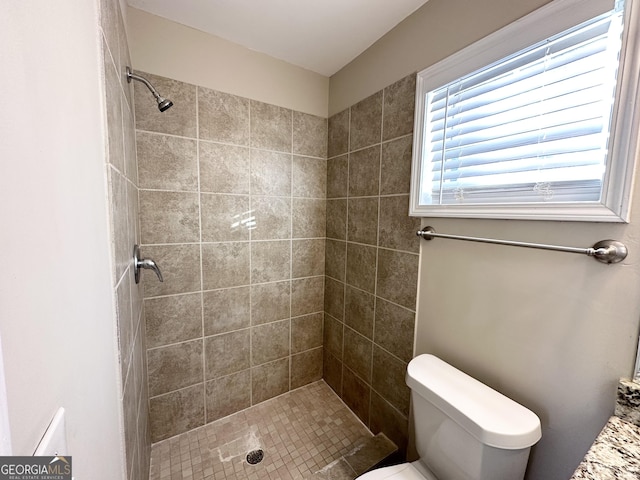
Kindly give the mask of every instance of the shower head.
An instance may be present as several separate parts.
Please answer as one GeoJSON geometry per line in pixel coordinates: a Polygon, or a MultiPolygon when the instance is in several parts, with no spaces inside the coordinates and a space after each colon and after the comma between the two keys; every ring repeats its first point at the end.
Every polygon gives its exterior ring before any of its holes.
{"type": "Polygon", "coordinates": [[[127,82],[131,84],[131,80],[135,80],[139,81],[145,85],[150,91],[154,97],[158,104],[158,108],[162,113],[168,109],[174,105],[172,101],[161,96],[155,89],[148,80],[143,77],[133,73],[130,67],[127,66],[126,69],[127,82]]]}
{"type": "Polygon", "coordinates": [[[173,106],[173,102],[170,100],[161,97],[157,99],[158,103],[158,107],[161,113],[173,106]]]}

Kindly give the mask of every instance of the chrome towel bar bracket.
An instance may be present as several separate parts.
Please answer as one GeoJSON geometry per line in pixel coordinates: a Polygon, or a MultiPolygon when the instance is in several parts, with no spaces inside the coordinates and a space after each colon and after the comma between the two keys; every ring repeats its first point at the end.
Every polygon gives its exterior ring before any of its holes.
{"type": "Polygon", "coordinates": [[[590,248],[583,248],[559,246],[506,240],[475,237],[436,233],[434,227],[428,226],[417,232],[417,235],[425,240],[431,240],[434,238],[442,238],[493,244],[531,248],[581,254],[593,257],[600,262],[608,264],[617,263],[625,259],[628,253],[626,246],[621,242],[614,240],[603,240],[598,242],[590,248]]]}

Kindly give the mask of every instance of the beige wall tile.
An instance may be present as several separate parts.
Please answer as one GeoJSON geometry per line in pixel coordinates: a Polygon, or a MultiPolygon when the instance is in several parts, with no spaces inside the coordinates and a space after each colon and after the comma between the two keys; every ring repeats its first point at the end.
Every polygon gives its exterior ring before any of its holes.
{"type": "Polygon", "coordinates": [[[348,243],[347,248],[346,279],[346,283],[354,286],[374,294],[375,289],[376,259],[376,248],[358,244],[348,243]]]}
{"type": "Polygon", "coordinates": [[[243,409],[251,406],[251,393],[250,370],[245,370],[227,376],[221,377],[211,381],[206,382],[206,422],[208,423],[236,412],[243,409]]]}
{"type": "Polygon", "coordinates": [[[253,242],[251,245],[251,283],[263,283],[267,282],[285,280],[290,278],[291,254],[291,243],[288,239],[283,241],[267,241],[253,242]]]}
{"type": "Polygon", "coordinates": [[[142,247],[141,254],[143,258],[150,258],[154,260],[162,271],[164,282],[159,282],[154,272],[150,270],[142,270],[142,282],[144,286],[144,298],[173,294],[195,292],[201,290],[200,271],[200,247],[196,245],[149,245],[142,247]]]}
{"type": "Polygon", "coordinates": [[[326,201],[321,199],[292,198],[292,234],[293,238],[313,238],[326,236],[326,201]]]}
{"type": "Polygon", "coordinates": [[[246,147],[199,141],[199,150],[200,186],[201,192],[245,194],[250,194],[250,149],[246,147]]]}
{"type": "Polygon", "coordinates": [[[347,220],[347,199],[338,199],[336,200],[327,200],[326,205],[326,234],[327,238],[342,240],[346,240],[347,220]]]}
{"type": "MultiPolygon", "coordinates": [[[[412,75],[369,97],[328,120],[329,158],[327,162],[327,239],[325,250],[325,275],[324,378],[372,429],[383,430],[405,449],[407,434],[407,417],[371,389],[373,348],[379,348],[371,340],[376,332],[375,340],[390,350],[387,356],[401,363],[412,356],[413,340],[413,310],[415,303],[418,241],[414,236],[420,221],[408,217],[408,196],[410,185],[413,117],[413,90],[416,78],[412,75]],[[343,319],[343,310],[346,327],[335,318],[343,319]]],[[[404,370],[396,368],[390,372],[389,384],[404,385],[404,370]]],[[[394,397],[394,402],[404,409],[404,404],[394,397]]]]}
{"type": "Polygon", "coordinates": [[[373,339],[374,309],[375,299],[373,295],[347,285],[345,300],[345,324],[352,328],[369,339],[373,339]]]}
{"type": "Polygon", "coordinates": [[[347,154],[327,160],[327,198],[338,198],[347,197],[348,191],[348,170],[349,166],[348,161],[348,156],[347,154]]]}
{"type": "Polygon", "coordinates": [[[127,216],[129,245],[141,244],[140,237],[139,212],[139,192],[137,187],[130,182],[127,182],[127,216]]]}
{"type": "Polygon", "coordinates": [[[342,154],[349,152],[349,117],[350,113],[349,108],[332,116],[328,120],[328,157],[333,157],[342,154]]]}
{"type": "Polygon", "coordinates": [[[380,143],[381,139],[382,117],[382,92],[378,92],[352,106],[351,108],[350,129],[350,152],[376,143],[380,143]]]}
{"type": "MultiPolygon", "coordinates": [[[[127,377],[123,377],[123,381],[126,378],[127,383],[124,387],[124,392],[122,400],[123,406],[123,422],[125,426],[124,433],[126,467],[127,465],[127,472],[131,472],[135,462],[138,463],[136,452],[137,433],[138,400],[136,397],[136,389],[133,384],[135,381],[134,374],[127,377]]],[[[12,477],[15,478],[22,478],[20,477],[12,477]]]]}
{"type": "MultiPolygon", "coordinates": [[[[366,356],[359,347],[373,348],[371,342],[355,331],[371,338],[373,327],[372,301],[376,278],[382,281],[383,298],[391,284],[376,272],[377,247],[373,246],[379,234],[385,248],[402,249],[403,236],[396,229],[410,223],[396,217],[398,199],[381,199],[380,215],[385,224],[377,226],[379,194],[408,193],[408,182],[403,171],[410,167],[411,135],[380,145],[382,130],[382,92],[327,120],[207,89],[199,89],[199,160],[202,224],[193,245],[143,245],[143,255],[158,261],[167,281],[162,285],[145,271],[146,297],[196,292],[178,297],[152,298],[149,321],[154,323],[151,342],[180,342],[195,334],[198,302],[184,308],[170,304],[171,299],[199,298],[202,291],[206,396],[200,384],[201,397],[206,397],[207,422],[246,406],[252,390],[253,404],[319,378],[322,371],[326,381],[349,401],[364,419],[371,388],[349,368],[343,380],[343,345],[350,344],[344,354],[350,365],[365,377],[366,356]],[[165,327],[179,322],[178,310],[195,312],[167,336],[165,327]],[[347,195],[374,198],[350,199],[349,239],[354,243],[347,244],[347,195]],[[204,285],[200,285],[200,248],[202,255],[204,285]],[[251,357],[257,366],[248,371],[251,357]],[[350,293],[345,300],[345,279],[350,293]],[[344,327],[343,317],[354,330],[344,327]],[[322,317],[322,309],[334,316],[322,317]]],[[[150,189],[192,190],[193,147],[196,141],[194,107],[191,138],[179,138],[139,131],[140,149],[151,151],[148,158],[167,155],[156,176],[150,176],[150,189]],[[153,144],[154,138],[162,138],[167,145],[153,144]]],[[[377,341],[400,359],[407,355],[405,318],[389,320],[394,305],[379,299],[382,309],[376,317],[377,341]],[[404,328],[400,339],[391,339],[394,326],[404,328]]],[[[402,113],[394,111],[404,92],[400,83],[385,93],[384,135],[402,128],[402,113]]],[[[164,117],[157,116],[146,130],[174,135],[175,118],[165,117],[169,125],[158,125],[164,117]]],[[[175,89],[195,92],[195,87],[176,82],[175,89]]],[[[128,239],[135,238],[135,225],[128,219],[128,239]]],[[[185,416],[177,410],[178,423],[185,416]]],[[[127,245],[126,263],[131,256],[127,245]]],[[[154,164],[149,162],[150,175],[154,164]]]]}
{"type": "Polygon", "coordinates": [[[249,196],[243,195],[200,194],[201,207],[202,227],[202,242],[238,241],[249,240],[249,233],[247,222],[250,216],[249,209],[249,196]]]}
{"type": "Polygon", "coordinates": [[[203,292],[204,335],[207,336],[246,328],[250,326],[250,287],[241,287],[203,292]]]}
{"type": "Polygon", "coordinates": [[[252,384],[252,401],[254,405],[261,402],[279,395],[289,390],[289,359],[286,358],[251,368],[252,384]]]}
{"type": "Polygon", "coordinates": [[[388,140],[413,132],[416,79],[416,74],[411,74],[389,86],[384,89],[384,93],[383,140],[388,140]]]}
{"type": "Polygon", "coordinates": [[[139,179],[139,188],[186,191],[198,191],[198,181],[197,144],[196,140],[139,131],[136,136],[139,179]]]}
{"type": "Polygon", "coordinates": [[[371,403],[369,428],[375,434],[382,432],[399,447],[401,455],[404,455],[406,451],[408,434],[408,422],[407,417],[403,415],[373,390],[371,393],[371,403]]]}
{"type": "Polygon", "coordinates": [[[198,293],[149,299],[145,300],[146,339],[149,347],[152,348],[202,337],[202,295],[198,293]]]}
{"type": "Polygon", "coordinates": [[[201,87],[198,87],[198,112],[199,138],[201,139],[246,146],[249,146],[249,99],[201,87]]]}
{"type": "Polygon", "coordinates": [[[125,99],[123,101],[124,146],[125,164],[125,175],[134,185],[139,186],[138,169],[138,161],[136,151],[136,144],[135,121],[133,111],[129,107],[125,99]]]}
{"type": "Polygon", "coordinates": [[[292,195],[295,197],[315,198],[326,199],[327,171],[327,160],[315,158],[298,156],[294,156],[292,168],[292,195]]]}
{"type": "Polygon", "coordinates": [[[323,313],[315,313],[313,314],[296,317],[291,319],[291,353],[294,354],[314,348],[323,346],[323,313]]]}
{"type": "Polygon", "coordinates": [[[379,195],[380,166],[381,154],[381,145],[376,145],[365,149],[350,153],[349,156],[349,184],[348,193],[350,197],[359,196],[372,196],[379,195]]]}
{"type": "Polygon", "coordinates": [[[100,25],[102,28],[106,42],[106,48],[111,51],[114,57],[114,61],[117,65],[119,63],[118,32],[118,15],[117,11],[118,7],[116,2],[112,1],[100,1],[100,25]]]}
{"type": "Polygon", "coordinates": [[[251,286],[251,305],[252,325],[258,325],[283,319],[290,317],[290,280],[284,282],[270,283],[251,286]]]}
{"type": "Polygon", "coordinates": [[[345,287],[344,283],[340,282],[329,277],[325,277],[324,311],[336,318],[342,320],[344,316],[344,291],[345,287]]]}
{"type": "Polygon", "coordinates": [[[306,278],[293,280],[291,286],[291,316],[298,316],[322,311],[324,303],[324,276],[306,278]]]}
{"type": "Polygon", "coordinates": [[[159,191],[150,191],[140,190],[140,215],[141,239],[143,244],[172,243],[188,243],[200,241],[200,230],[198,200],[198,193],[183,193],[159,191]]]}
{"type": "Polygon", "coordinates": [[[124,177],[112,167],[108,167],[109,184],[110,221],[112,230],[112,241],[114,268],[114,286],[118,282],[130,262],[132,257],[133,245],[130,244],[130,235],[128,221],[129,211],[127,189],[127,183],[124,177]]]}
{"type": "Polygon", "coordinates": [[[117,311],[117,322],[118,336],[119,356],[123,383],[126,378],[130,363],[136,330],[134,326],[134,321],[132,317],[132,303],[130,281],[129,276],[124,276],[122,280],[119,284],[116,291],[117,311]]]}
{"type": "Polygon", "coordinates": [[[409,362],[413,356],[413,343],[415,320],[415,312],[390,303],[380,298],[376,299],[375,324],[375,333],[374,342],[405,362],[409,362]]]}
{"type": "Polygon", "coordinates": [[[180,389],[202,382],[203,377],[202,370],[202,339],[190,341],[149,350],[147,354],[149,383],[149,392],[152,397],[180,389]]]}
{"type": "Polygon", "coordinates": [[[125,153],[124,146],[123,115],[120,78],[110,58],[106,55],[104,59],[105,79],[105,97],[107,120],[107,141],[109,162],[123,174],[125,170],[125,153]]]}
{"type": "Polygon", "coordinates": [[[345,368],[343,376],[343,388],[342,395],[343,399],[347,405],[361,420],[365,425],[369,425],[369,413],[371,390],[368,384],[361,379],[354,373],[349,368],[345,368]]]}
{"type": "Polygon", "coordinates": [[[410,309],[415,309],[418,266],[419,256],[413,254],[388,250],[380,249],[378,259],[377,282],[377,295],[398,304],[410,309]]]}
{"type": "Polygon", "coordinates": [[[237,331],[204,338],[205,352],[205,379],[210,380],[249,368],[250,362],[250,329],[246,329],[237,331]]]}
{"type": "Polygon", "coordinates": [[[343,360],[345,365],[367,382],[371,382],[372,358],[372,351],[373,345],[371,341],[350,328],[345,326],[344,333],[344,356],[343,360]]]}
{"type": "Polygon", "coordinates": [[[318,348],[291,356],[291,389],[300,387],[321,379],[323,371],[323,353],[322,348],[318,348]]]}
{"type": "Polygon", "coordinates": [[[293,113],[293,154],[325,158],[327,155],[327,120],[326,118],[295,111],[293,113]]]}
{"type": "Polygon", "coordinates": [[[202,244],[202,250],[203,288],[207,290],[248,285],[250,281],[250,247],[248,242],[230,242],[228,243],[202,244]]]}
{"type": "Polygon", "coordinates": [[[125,461],[127,478],[131,480],[148,476],[151,440],[149,435],[148,416],[148,397],[144,325],[140,322],[142,306],[142,287],[135,284],[130,266],[133,245],[141,243],[138,220],[138,168],[136,156],[135,129],[132,99],[132,86],[127,83],[124,76],[124,66],[131,64],[128,49],[127,40],[119,3],[115,0],[102,0],[100,4],[100,23],[106,42],[102,42],[102,55],[106,79],[105,92],[107,143],[107,160],[113,168],[107,165],[107,177],[109,181],[110,212],[114,285],[117,310],[117,327],[122,385],[122,401],[125,461]]]}
{"type": "Polygon", "coordinates": [[[251,145],[252,147],[291,153],[292,151],[292,111],[281,107],[252,100],[251,105],[251,145]]]}
{"type": "Polygon", "coordinates": [[[325,315],[324,322],[323,345],[325,349],[339,360],[343,360],[343,349],[344,329],[344,325],[339,321],[329,315],[325,315]]]}
{"type": "Polygon", "coordinates": [[[350,198],[348,201],[348,214],[347,237],[348,241],[376,245],[378,238],[378,221],[379,197],[373,197],[371,198],[350,198]]]}
{"type": "Polygon", "coordinates": [[[330,387],[340,396],[342,392],[342,362],[335,357],[335,356],[328,352],[326,346],[323,350],[323,378],[330,387]]]}
{"type": "Polygon", "coordinates": [[[173,101],[174,105],[164,112],[160,112],[157,107],[157,103],[145,85],[138,81],[133,82],[135,95],[136,129],[141,130],[169,134],[192,138],[196,138],[196,86],[135,70],[133,72],[147,78],[161,95],[173,101]]]}
{"type": "Polygon", "coordinates": [[[412,163],[412,147],[413,137],[410,135],[382,144],[381,174],[381,181],[380,192],[382,195],[393,194],[408,194],[410,191],[411,167],[412,163]]]}
{"type": "Polygon", "coordinates": [[[295,278],[322,275],[325,273],[325,239],[305,239],[301,240],[293,240],[292,245],[292,277],[295,278]]]}
{"type": "Polygon", "coordinates": [[[290,353],[289,342],[290,336],[290,320],[284,320],[257,326],[251,328],[251,361],[253,366],[262,364],[288,356],[290,353]]]}
{"type": "Polygon", "coordinates": [[[292,169],[292,154],[275,152],[265,150],[251,149],[251,172],[250,176],[251,182],[251,195],[279,196],[291,196],[292,169]]]}
{"type": "Polygon", "coordinates": [[[373,366],[372,387],[389,402],[402,413],[407,417],[409,413],[410,391],[404,380],[407,364],[395,358],[380,348],[376,346],[373,353],[373,366]]]}
{"type": "Polygon", "coordinates": [[[326,246],[325,274],[337,280],[344,282],[346,269],[346,242],[342,241],[326,239],[326,246]]]}
{"type": "Polygon", "coordinates": [[[183,433],[204,424],[204,383],[150,399],[150,408],[149,412],[151,441],[156,442],[183,433]]]}
{"type": "Polygon", "coordinates": [[[420,229],[421,219],[416,217],[411,217],[408,215],[409,205],[409,195],[403,196],[380,197],[379,246],[392,249],[410,251],[410,252],[419,253],[419,244],[420,238],[414,234],[420,229]]]}
{"type": "Polygon", "coordinates": [[[251,236],[252,240],[285,239],[291,238],[291,199],[286,197],[252,197],[251,202],[251,208],[256,222],[255,227],[251,232],[251,236]]]}

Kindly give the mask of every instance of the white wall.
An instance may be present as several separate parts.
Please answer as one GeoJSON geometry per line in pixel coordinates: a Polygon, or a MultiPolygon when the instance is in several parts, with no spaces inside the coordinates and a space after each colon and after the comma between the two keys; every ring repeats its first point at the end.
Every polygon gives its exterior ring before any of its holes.
{"type": "MultiPolygon", "coordinates": [[[[436,239],[430,242],[422,242],[415,353],[434,353],[531,408],[542,418],[543,439],[533,452],[528,475],[529,480],[567,480],[613,410],[618,377],[632,375],[640,318],[640,192],[636,192],[630,225],[559,222],[538,222],[453,219],[426,219],[438,232],[585,247],[607,237],[625,241],[631,253],[621,265],[605,265],[579,255],[436,239]]],[[[548,2],[541,0],[514,2],[507,0],[431,0],[331,79],[330,114],[341,110],[411,72],[421,69],[548,2]]]]}
{"type": "Polygon", "coordinates": [[[570,476],[613,410],[618,378],[632,375],[640,314],[640,246],[637,226],[640,219],[640,192],[636,192],[631,226],[579,223],[428,219],[423,223],[433,225],[437,232],[583,247],[587,247],[602,239],[611,238],[623,241],[629,249],[629,257],[621,264],[607,266],[587,257],[571,254],[437,239],[422,242],[415,353],[433,353],[527,406],[540,416],[543,428],[543,439],[534,450],[528,478],[541,480],[566,479],[570,476]]]}
{"type": "Polygon", "coordinates": [[[74,475],[76,479],[109,480],[120,477],[124,470],[120,432],[119,393],[107,215],[101,74],[97,24],[98,14],[96,2],[83,0],[35,0],[0,3],[0,88],[3,97],[0,112],[0,321],[13,455],[31,455],[57,408],[64,405],[67,415],[68,454],[73,455],[74,475]]]}
{"type": "Polygon", "coordinates": [[[241,96],[327,118],[329,78],[203,32],[130,7],[127,12],[127,30],[134,69],[241,96]]]}

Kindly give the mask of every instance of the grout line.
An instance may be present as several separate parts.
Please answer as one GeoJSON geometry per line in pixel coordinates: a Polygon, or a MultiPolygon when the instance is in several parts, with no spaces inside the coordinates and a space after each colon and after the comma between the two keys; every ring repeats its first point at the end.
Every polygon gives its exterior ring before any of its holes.
{"type": "Polygon", "coordinates": [[[310,155],[297,154],[292,151],[284,151],[262,148],[255,147],[250,144],[238,144],[213,140],[203,139],[199,137],[199,131],[196,132],[196,137],[190,137],[186,136],[154,131],[135,128],[135,131],[144,134],[177,138],[186,140],[197,141],[208,144],[214,144],[256,150],[273,153],[288,154],[296,157],[309,158],[321,160],[326,160],[325,157],[310,155]]]}
{"type": "MultiPolygon", "coordinates": [[[[374,286],[374,300],[373,313],[372,336],[371,341],[372,345],[370,363],[371,384],[373,384],[374,358],[375,344],[375,323],[377,308],[377,298],[379,261],[380,245],[380,230],[381,204],[380,197],[382,185],[382,143],[384,136],[384,115],[385,91],[383,88],[382,92],[380,122],[380,145],[378,163],[379,174],[378,181],[378,198],[377,207],[378,205],[376,228],[376,256],[374,286]]],[[[368,422],[371,423],[372,398],[371,391],[373,388],[371,385],[369,393],[369,415],[368,422]]]]}
{"type": "MultiPolygon", "coordinates": [[[[293,298],[293,281],[291,281],[289,285],[289,324],[288,359],[288,386],[287,390],[290,391],[292,386],[292,326],[293,298]]],[[[294,181],[293,177],[294,173],[293,150],[294,131],[293,122],[293,111],[290,112],[291,126],[291,150],[292,154],[290,157],[290,198],[290,223],[289,227],[290,231],[290,237],[293,239],[293,203],[294,181]]],[[[293,241],[292,239],[289,245],[289,278],[293,280],[293,241]]]]}
{"type": "MultiPolygon", "coordinates": [[[[246,197],[252,196],[265,199],[272,198],[291,199],[289,198],[307,200],[326,200],[326,197],[299,196],[287,195],[277,195],[255,194],[243,193],[223,192],[201,191],[199,189],[193,190],[163,189],[165,188],[140,188],[141,191],[148,192],[171,193],[193,194],[197,194],[213,196],[246,197]]],[[[119,172],[124,178],[124,174],[120,172],[113,166],[115,170],[119,172]]]]}
{"type": "MultiPolygon", "coordinates": [[[[342,398],[344,386],[344,371],[345,343],[344,339],[345,335],[346,310],[347,290],[347,283],[346,279],[347,275],[348,252],[345,244],[345,278],[343,289],[343,302],[342,321],[340,322],[342,330],[341,361],[340,362],[341,369],[339,395],[342,398]]],[[[350,185],[351,147],[351,122],[352,108],[349,106],[348,114],[348,118],[347,165],[347,181],[346,196],[347,194],[344,232],[345,234],[345,243],[348,238],[349,212],[350,185]]]]}
{"type": "Polygon", "coordinates": [[[205,339],[204,296],[202,292],[204,288],[203,246],[202,239],[202,208],[201,185],[200,162],[200,136],[199,113],[199,94],[200,88],[196,85],[196,97],[195,101],[196,113],[196,162],[197,184],[198,206],[199,230],[199,246],[200,268],[200,292],[201,336],[201,348],[202,354],[201,358],[202,366],[203,394],[204,424],[206,424],[208,415],[207,408],[206,379],[206,356],[205,339]]]}
{"type": "MultiPolygon", "coordinates": [[[[252,255],[253,229],[248,229],[249,239],[249,326],[249,362],[249,405],[254,406],[253,369],[253,343],[252,338],[253,326],[253,288],[251,275],[252,273],[252,255]]],[[[249,211],[253,213],[253,198],[254,200],[252,176],[253,160],[254,156],[250,149],[249,154],[249,211]]],[[[251,131],[252,111],[252,102],[250,99],[247,104],[248,128],[248,143],[251,147],[252,139],[251,131]]]]}

